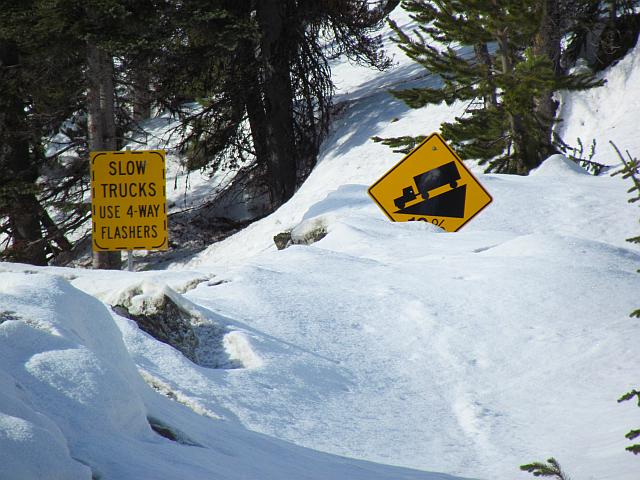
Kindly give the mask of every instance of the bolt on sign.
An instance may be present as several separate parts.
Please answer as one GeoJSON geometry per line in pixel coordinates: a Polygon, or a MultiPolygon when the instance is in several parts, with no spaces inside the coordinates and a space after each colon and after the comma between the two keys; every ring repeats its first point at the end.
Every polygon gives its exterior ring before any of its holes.
{"type": "Polygon", "coordinates": [[[484,189],[458,156],[446,143],[439,134],[433,133],[369,188],[368,193],[375,202],[392,221],[423,221],[435,224],[447,231],[453,232],[457,231],[493,201],[491,195],[484,189]]]}
{"type": "Polygon", "coordinates": [[[99,151],[90,153],[92,205],[92,245],[94,251],[139,250],[164,250],[168,248],[168,238],[166,200],[165,154],[162,149],[145,151],[99,151]]]}

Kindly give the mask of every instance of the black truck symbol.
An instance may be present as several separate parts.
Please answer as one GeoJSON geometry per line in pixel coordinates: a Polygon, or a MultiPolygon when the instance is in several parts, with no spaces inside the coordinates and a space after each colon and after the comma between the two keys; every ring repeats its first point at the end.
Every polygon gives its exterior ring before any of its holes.
{"type": "MultiPolygon", "coordinates": [[[[420,195],[424,201],[429,198],[429,191],[448,184],[454,190],[457,186],[457,182],[461,179],[458,169],[453,161],[436,168],[420,174],[414,177],[414,181],[420,195]]],[[[394,199],[394,203],[398,209],[402,210],[406,204],[416,199],[417,195],[412,185],[403,189],[402,196],[394,199]]]]}

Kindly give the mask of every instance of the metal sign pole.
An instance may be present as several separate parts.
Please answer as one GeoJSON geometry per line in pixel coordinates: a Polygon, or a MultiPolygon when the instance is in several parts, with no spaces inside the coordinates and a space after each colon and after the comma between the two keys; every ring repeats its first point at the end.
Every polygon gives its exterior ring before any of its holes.
{"type": "MultiPolygon", "coordinates": [[[[133,271],[133,257],[132,250],[127,250],[127,268],[129,272],[133,271]]],[[[131,147],[127,146],[125,151],[130,152],[131,151],[131,147]]]]}

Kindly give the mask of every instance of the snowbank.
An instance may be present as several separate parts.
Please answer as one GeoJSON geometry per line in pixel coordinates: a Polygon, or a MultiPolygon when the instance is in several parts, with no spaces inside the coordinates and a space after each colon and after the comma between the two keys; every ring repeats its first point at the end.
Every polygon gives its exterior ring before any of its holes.
{"type": "Polygon", "coordinates": [[[0,326],[0,350],[2,379],[11,388],[4,388],[0,408],[3,413],[1,455],[14,455],[2,462],[1,478],[91,478],[92,471],[84,466],[96,464],[101,457],[104,461],[115,456],[117,439],[125,433],[132,439],[148,441],[154,437],[146,420],[145,406],[137,390],[142,383],[122,341],[120,332],[105,307],[92,297],[73,288],[67,281],[55,276],[36,274],[3,273],[0,285],[0,303],[4,320],[0,326]],[[31,452],[26,458],[17,451],[31,452]]]}
{"type": "MultiPolygon", "coordinates": [[[[384,466],[322,454],[247,431],[235,422],[225,421],[175,392],[171,387],[144,371],[144,365],[151,371],[154,348],[165,348],[157,360],[170,363],[169,346],[156,342],[126,320],[114,317],[100,301],[76,289],[60,276],[5,264],[0,280],[0,479],[9,480],[117,478],[123,480],[154,479],[244,479],[251,478],[273,480],[305,478],[323,480],[328,478],[457,480],[450,476],[384,466]],[[120,329],[124,332],[129,347],[140,362],[136,365],[125,347],[120,329]],[[149,387],[139,374],[139,368],[156,391],[149,387]]],[[[183,358],[176,373],[186,385],[200,372],[209,370],[195,365],[183,358]]],[[[248,345],[241,335],[233,334],[227,340],[239,355],[247,355],[248,345]]]]}
{"type": "Polygon", "coordinates": [[[551,156],[547,159],[537,168],[529,174],[533,176],[558,177],[568,177],[570,178],[575,175],[589,175],[589,173],[587,172],[574,162],[570,160],[565,156],[560,154],[556,154],[551,156]]]}
{"type": "Polygon", "coordinates": [[[634,158],[640,156],[640,137],[637,133],[637,113],[640,108],[640,43],[618,62],[600,74],[607,81],[604,86],[580,92],[563,93],[559,116],[562,120],[558,128],[559,135],[568,144],[577,147],[579,138],[585,149],[585,157],[593,140],[596,140],[596,149],[593,160],[608,165],[620,165],[620,161],[609,142],[613,141],[623,153],[628,150],[634,158]]]}

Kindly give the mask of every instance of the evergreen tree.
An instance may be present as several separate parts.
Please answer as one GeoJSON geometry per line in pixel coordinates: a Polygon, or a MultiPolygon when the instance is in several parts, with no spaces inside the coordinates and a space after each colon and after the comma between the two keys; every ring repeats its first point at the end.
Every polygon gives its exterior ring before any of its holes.
{"type": "MultiPolygon", "coordinates": [[[[193,109],[184,115],[188,138],[185,145],[190,167],[217,166],[224,160],[254,160],[258,180],[267,183],[273,208],[287,200],[313,165],[328,122],[333,85],[330,78],[329,59],[345,53],[353,59],[383,68],[389,62],[381,55],[380,40],[373,33],[398,0],[388,0],[371,4],[366,0],[317,1],[305,0],[253,0],[246,2],[226,0],[31,0],[21,3],[2,1],[3,21],[0,30],[0,104],[0,138],[4,146],[0,159],[3,170],[0,212],[2,227],[13,247],[14,259],[42,264],[56,254],[72,247],[65,235],[84,224],[89,217],[84,198],[87,186],[87,154],[90,149],[121,149],[125,130],[150,113],[151,102],[180,111],[187,101],[197,101],[204,107],[194,115],[193,109]],[[45,157],[43,143],[60,130],[69,134],[71,144],[49,157],[45,157]]],[[[121,260],[98,260],[98,265],[117,268],[121,260]]]]}
{"type": "Polygon", "coordinates": [[[2,146],[0,161],[2,180],[2,190],[0,194],[0,212],[8,217],[8,225],[7,232],[12,240],[12,255],[15,260],[40,265],[46,264],[45,246],[42,240],[42,232],[38,216],[38,203],[35,195],[38,170],[34,158],[30,158],[27,114],[25,110],[26,99],[21,93],[21,72],[23,61],[18,53],[15,42],[4,39],[0,41],[0,78],[1,84],[0,109],[2,117],[0,121],[0,139],[2,146]]]}
{"type": "MultiPolygon", "coordinates": [[[[372,34],[397,1],[387,0],[372,7],[367,0],[318,1],[314,0],[255,0],[246,2],[186,0],[176,9],[183,26],[169,49],[171,59],[197,57],[199,61],[186,66],[189,78],[184,80],[184,73],[177,72],[178,77],[164,75],[161,90],[183,92],[183,97],[174,100],[199,99],[204,107],[202,113],[189,117],[190,137],[186,145],[191,167],[208,165],[215,169],[224,160],[255,160],[259,176],[268,186],[272,207],[277,207],[293,195],[296,188],[315,162],[321,139],[327,128],[333,88],[328,61],[334,55],[346,54],[357,61],[364,62],[383,68],[387,63],[381,54],[379,38],[372,34]],[[182,88],[174,88],[177,77],[182,88]]],[[[174,67],[184,62],[169,60],[174,67]]]]}
{"type": "Polygon", "coordinates": [[[636,44],[640,27],[640,13],[636,10],[640,3],[638,0],[572,0],[567,1],[571,17],[574,21],[568,40],[566,55],[568,61],[574,61],[578,58],[583,58],[591,68],[597,71],[601,70],[621,58],[636,44]]]}
{"type": "MultiPolygon", "coordinates": [[[[552,102],[551,93],[560,89],[572,90],[589,88],[599,84],[590,74],[565,74],[559,66],[560,26],[552,24],[559,15],[556,3],[545,0],[511,0],[504,2],[493,0],[462,1],[458,0],[405,0],[402,5],[418,23],[418,30],[411,35],[392,23],[400,48],[412,59],[440,78],[442,84],[434,88],[416,88],[391,92],[414,109],[435,103],[461,101],[470,103],[463,116],[441,126],[443,136],[451,141],[463,159],[478,159],[492,171],[526,174],[555,150],[551,140],[551,128],[555,115],[555,106],[552,102]]],[[[409,138],[385,139],[387,145],[409,149],[417,142],[409,138]]]]}
{"type": "Polygon", "coordinates": [[[46,157],[43,142],[45,137],[51,135],[77,107],[80,94],[81,64],[75,50],[70,48],[69,36],[64,29],[53,28],[48,17],[43,14],[42,2],[34,0],[22,2],[2,2],[3,21],[0,25],[0,148],[0,217],[7,220],[1,226],[10,243],[5,245],[3,256],[13,260],[36,264],[46,264],[48,257],[72,247],[65,236],[67,224],[62,229],[59,222],[52,219],[48,207],[59,198],[60,188],[48,182],[48,178],[42,176],[43,170],[52,170],[51,159],[46,157]]]}
{"type": "MultiPolygon", "coordinates": [[[[77,0],[58,0],[48,1],[36,0],[41,26],[40,33],[46,28],[58,32],[64,32],[67,38],[63,45],[74,49],[82,67],[81,80],[82,102],[80,109],[86,113],[87,125],[87,132],[77,150],[78,154],[85,155],[91,150],[114,150],[118,148],[115,124],[113,58],[109,51],[109,41],[119,32],[120,22],[126,15],[126,9],[120,0],[90,0],[81,2],[77,0]]],[[[68,177],[70,189],[85,192],[81,185],[88,175],[88,158],[82,157],[70,163],[78,166],[79,172],[68,177]]],[[[120,268],[120,252],[97,252],[94,256],[94,267],[99,268],[120,268]]],[[[82,205],[84,199],[80,198],[78,204],[82,205]]],[[[83,214],[82,219],[88,218],[83,214]]]]}
{"type": "MultiPolygon", "coordinates": [[[[10,242],[5,247],[4,256],[13,260],[42,264],[73,247],[65,236],[86,224],[90,214],[85,200],[88,189],[88,153],[89,149],[112,150],[122,148],[122,135],[129,127],[130,115],[123,115],[124,98],[120,101],[116,92],[126,92],[125,88],[117,85],[113,64],[114,56],[137,55],[149,44],[149,31],[157,34],[157,14],[162,12],[161,1],[149,0],[31,0],[24,2],[2,2],[3,21],[0,25],[0,42],[3,46],[0,70],[2,113],[0,117],[0,138],[7,147],[0,157],[2,168],[0,182],[0,217],[5,219],[2,228],[10,242]],[[44,147],[48,138],[59,132],[68,134],[70,143],[55,154],[46,156],[44,147]]],[[[108,252],[96,263],[109,268],[120,268],[120,254],[108,252]]]]}

